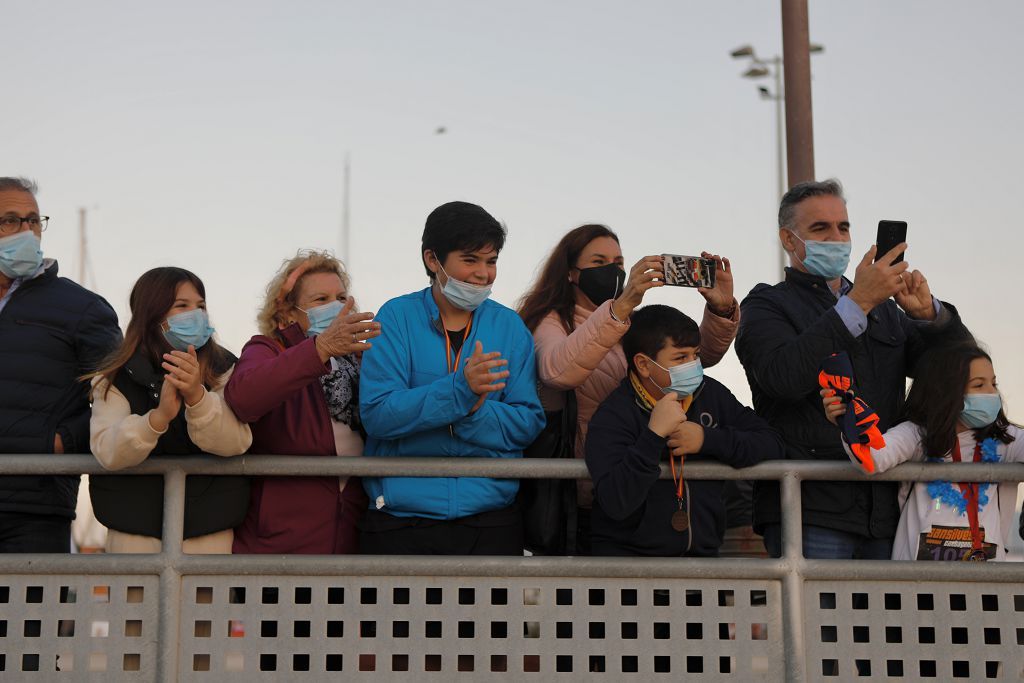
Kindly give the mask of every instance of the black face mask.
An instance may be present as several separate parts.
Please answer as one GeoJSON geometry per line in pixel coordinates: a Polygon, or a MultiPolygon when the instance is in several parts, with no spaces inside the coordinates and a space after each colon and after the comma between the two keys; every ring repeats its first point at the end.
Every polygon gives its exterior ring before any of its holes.
{"type": "Polygon", "coordinates": [[[595,306],[599,306],[607,300],[616,298],[623,290],[626,274],[623,268],[618,264],[612,263],[602,266],[580,269],[580,273],[577,286],[591,301],[595,306]]]}

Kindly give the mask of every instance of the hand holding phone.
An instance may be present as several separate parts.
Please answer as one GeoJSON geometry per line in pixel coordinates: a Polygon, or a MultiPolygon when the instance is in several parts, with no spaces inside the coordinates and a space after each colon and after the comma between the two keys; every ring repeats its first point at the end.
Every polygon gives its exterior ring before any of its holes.
{"type": "MultiPolygon", "coordinates": [[[[876,239],[877,250],[875,256],[875,262],[879,261],[885,255],[900,244],[906,242],[908,224],[904,221],[881,220],[878,225],[878,229],[876,239]]],[[[890,265],[904,261],[904,253],[900,253],[897,257],[888,264],[890,265]]]]}

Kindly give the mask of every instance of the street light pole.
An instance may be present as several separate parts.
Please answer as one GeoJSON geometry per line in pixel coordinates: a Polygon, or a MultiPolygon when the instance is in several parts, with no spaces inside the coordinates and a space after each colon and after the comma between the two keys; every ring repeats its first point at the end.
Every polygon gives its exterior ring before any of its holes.
{"type": "MultiPolygon", "coordinates": [[[[779,54],[767,59],[758,57],[753,47],[747,45],[730,52],[733,58],[750,58],[750,67],[741,76],[754,79],[772,76],[775,88],[771,90],[763,86],[758,87],[762,99],[769,99],[775,101],[777,188],[777,201],[781,200],[788,186],[794,185],[797,181],[786,184],[786,144],[787,138],[784,126],[786,122],[784,80],[783,59],[779,54]]],[[[778,246],[780,267],[780,277],[784,278],[784,269],[788,262],[787,255],[780,242],[778,246]]],[[[814,44],[809,44],[808,53],[822,52],[824,47],[814,44]]]]}

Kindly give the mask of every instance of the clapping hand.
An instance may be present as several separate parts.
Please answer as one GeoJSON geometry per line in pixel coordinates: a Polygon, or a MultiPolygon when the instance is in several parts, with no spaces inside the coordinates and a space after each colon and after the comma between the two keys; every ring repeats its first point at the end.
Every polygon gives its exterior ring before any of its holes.
{"type": "Polygon", "coordinates": [[[194,406],[202,399],[205,393],[205,389],[202,383],[202,373],[194,345],[189,345],[187,351],[173,350],[163,356],[164,360],[161,365],[168,373],[165,377],[164,386],[169,385],[177,390],[188,406],[194,406]]]}
{"type": "Polygon", "coordinates": [[[339,357],[368,350],[373,345],[367,341],[382,334],[380,324],[372,321],[374,314],[370,312],[353,312],[355,304],[354,299],[349,296],[342,311],[331,323],[326,330],[315,338],[316,347],[322,362],[326,363],[332,357],[339,357]]]}

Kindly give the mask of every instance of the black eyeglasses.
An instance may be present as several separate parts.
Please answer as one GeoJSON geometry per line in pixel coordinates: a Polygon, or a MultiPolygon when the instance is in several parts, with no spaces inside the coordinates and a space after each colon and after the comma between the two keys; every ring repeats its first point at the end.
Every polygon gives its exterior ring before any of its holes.
{"type": "Polygon", "coordinates": [[[0,218],[0,235],[8,235],[20,232],[22,223],[27,223],[30,229],[34,231],[45,231],[49,218],[48,216],[42,216],[23,218],[16,216],[5,216],[0,218]]]}

